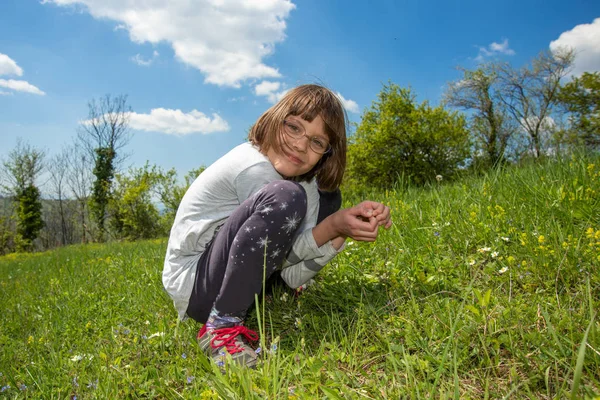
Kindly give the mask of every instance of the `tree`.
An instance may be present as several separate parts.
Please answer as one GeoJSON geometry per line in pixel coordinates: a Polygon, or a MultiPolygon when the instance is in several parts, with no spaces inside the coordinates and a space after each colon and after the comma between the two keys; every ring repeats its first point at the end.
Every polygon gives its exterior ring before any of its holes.
{"type": "Polygon", "coordinates": [[[37,237],[40,230],[43,226],[41,197],[40,192],[36,185],[36,180],[42,171],[45,153],[19,140],[15,149],[8,154],[8,159],[3,162],[4,175],[8,182],[2,185],[9,192],[17,206],[17,233],[15,240],[17,250],[28,251],[32,249],[33,242],[37,237]]]}
{"type": "Polygon", "coordinates": [[[434,180],[437,175],[448,176],[452,175],[468,156],[470,144],[464,116],[456,112],[450,112],[439,106],[432,109],[426,101],[418,106],[411,90],[402,88],[392,83],[385,85],[370,109],[365,112],[355,134],[351,139],[348,151],[348,161],[347,176],[349,184],[366,185],[382,188],[390,187],[402,177],[412,183],[421,184],[434,180]]]}
{"type": "Polygon", "coordinates": [[[81,230],[81,239],[82,243],[86,243],[88,239],[87,233],[89,229],[87,223],[89,219],[88,212],[88,200],[90,196],[90,190],[92,179],[92,161],[86,152],[81,150],[79,146],[73,146],[68,153],[68,162],[70,166],[68,173],[66,182],[78,206],[78,217],[81,230]]]}
{"type": "Polygon", "coordinates": [[[80,141],[94,162],[94,171],[95,179],[92,192],[91,205],[92,212],[99,231],[99,239],[103,240],[105,232],[106,209],[109,201],[112,183],[117,166],[125,157],[119,152],[131,140],[131,134],[129,130],[129,120],[132,110],[127,104],[127,96],[121,95],[113,98],[108,94],[97,102],[93,98],[88,105],[88,118],[80,127],[78,135],[80,141]]]}
{"type": "Polygon", "coordinates": [[[585,146],[595,149],[600,148],[600,72],[589,73],[585,72],[582,76],[574,79],[562,87],[559,94],[559,100],[564,109],[571,114],[571,123],[575,135],[575,139],[582,142],[585,146]]]}
{"type": "Polygon", "coordinates": [[[152,200],[153,189],[161,178],[162,172],[156,166],[150,167],[148,163],[143,167],[130,169],[129,174],[116,174],[116,180],[115,191],[110,208],[113,215],[111,222],[117,233],[126,238],[132,240],[155,237],[160,232],[161,228],[159,211],[152,200]]]}
{"type": "Polygon", "coordinates": [[[534,157],[540,157],[545,149],[544,135],[553,129],[551,116],[553,108],[557,105],[561,79],[568,74],[574,59],[574,51],[565,49],[561,49],[553,52],[548,51],[540,53],[532,62],[530,66],[525,66],[516,70],[507,63],[500,63],[496,65],[500,85],[499,90],[499,98],[514,118],[528,135],[530,150],[534,157]]]}
{"type": "Polygon", "coordinates": [[[50,176],[50,182],[54,199],[58,204],[60,223],[60,235],[61,245],[65,246],[68,242],[68,226],[65,207],[65,199],[66,182],[69,166],[69,160],[68,160],[70,149],[64,148],[61,152],[53,156],[49,164],[48,169],[50,176]]]}
{"type": "Polygon", "coordinates": [[[509,142],[516,134],[517,126],[508,114],[504,105],[497,97],[498,85],[498,75],[494,68],[494,64],[490,63],[482,65],[473,71],[462,68],[463,76],[461,80],[449,83],[444,95],[444,104],[471,112],[469,119],[469,129],[474,137],[475,154],[482,154],[478,157],[488,166],[493,166],[504,160],[509,142]]]}

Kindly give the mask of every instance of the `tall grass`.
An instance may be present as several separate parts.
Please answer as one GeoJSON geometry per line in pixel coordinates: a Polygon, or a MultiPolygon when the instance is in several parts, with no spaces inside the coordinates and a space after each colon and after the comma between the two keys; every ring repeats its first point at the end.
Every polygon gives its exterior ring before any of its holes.
{"type": "Polygon", "coordinates": [[[316,284],[300,295],[278,286],[260,302],[247,324],[262,332],[260,363],[254,371],[231,365],[224,372],[205,358],[195,343],[196,324],[189,321],[178,323],[171,303],[161,288],[160,278],[166,241],[156,241],[68,247],[45,253],[10,255],[0,258],[0,301],[3,306],[0,329],[0,395],[10,398],[259,398],[333,398],[590,398],[600,395],[600,326],[596,315],[600,300],[600,157],[583,156],[494,172],[452,184],[440,184],[424,189],[406,189],[371,194],[372,198],[387,203],[393,210],[394,227],[381,233],[375,245],[348,241],[346,250],[319,274],[316,284]]]}

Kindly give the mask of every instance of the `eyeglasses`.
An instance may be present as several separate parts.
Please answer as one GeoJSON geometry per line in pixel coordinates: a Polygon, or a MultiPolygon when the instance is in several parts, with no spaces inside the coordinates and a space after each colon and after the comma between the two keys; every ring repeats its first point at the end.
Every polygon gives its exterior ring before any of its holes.
{"type": "Polygon", "coordinates": [[[316,153],[321,154],[328,153],[331,149],[331,145],[324,139],[318,136],[310,136],[306,134],[304,127],[300,124],[293,121],[286,120],[285,119],[283,123],[284,127],[284,131],[290,138],[297,139],[303,138],[305,135],[309,141],[309,145],[310,149],[316,153]]]}

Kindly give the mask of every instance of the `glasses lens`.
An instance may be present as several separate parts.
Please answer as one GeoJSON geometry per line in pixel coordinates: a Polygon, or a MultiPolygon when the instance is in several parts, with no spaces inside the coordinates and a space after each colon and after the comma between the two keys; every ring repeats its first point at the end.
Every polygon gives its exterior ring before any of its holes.
{"type": "Polygon", "coordinates": [[[292,137],[297,138],[304,136],[304,131],[303,127],[295,123],[287,121],[284,121],[284,125],[285,131],[288,135],[292,137]]]}

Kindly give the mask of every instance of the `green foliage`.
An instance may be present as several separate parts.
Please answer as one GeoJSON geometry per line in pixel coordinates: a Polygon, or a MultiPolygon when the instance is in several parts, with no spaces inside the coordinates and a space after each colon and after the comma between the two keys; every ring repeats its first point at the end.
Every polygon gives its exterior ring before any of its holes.
{"type": "Polygon", "coordinates": [[[112,212],[112,224],[120,236],[132,240],[147,238],[151,238],[168,233],[162,228],[159,212],[152,200],[153,189],[158,183],[162,176],[157,167],[153,165],[151,169],[147,162],[144,167],[130,170],[128,175],[116,174],[116,180],[110,207],[112,212]]]}
{"type": "Polygon", "coordinates": [[[95,179],[93,186],[90,204],[90,209],[99,230],[98,239],[103,241],[105,232],[106,211],[110,200],[110,194],[112,182],[114,175],[114,162],[116,154],[112,148],[108,147],[103,147],[95,149],[96,157],[95,164],[93,172],[95,179]]]}
{"type": "Polygon", "coordinates": [[[0,216],[0,255],[3,255],[15,251],[15,233],[13,227],[12,218],[4,216],[0,216]]]}
{"type": "Polygon", "coordinates": [[[571,121],[573,130],[574,138],[589,148],[596,149],[600,149],[600,72],[590,73],[586,72],[581,76],[574,79],[562,87],[560,92],[559,99],[566,110],[571,113],[572,117],[571,121]]]}
{"type": "Polygon", "coordinates": [[[18,204],[17,213],[18,218],[16,242],[18,251],[31,251],[33,246],[33,242],[37,237],[44,224],[42,217],[42,210],[41,195],[39,189],[32,184],[30,184],[15,197],[18,204]]]}
{"type": "Polygon", "coordinates": [[[420,185],[435,180],[436,175],[452,176],[469,155],[469,141],[465,118],[456,112],[450,112],[439,106],[432,109],[426,101],[419,105],[410,90],[391,84],[385,85],[370,109],[365,112],[355,134],[351,139],[348,151],[347,181],[350,185],[389,188],[401,179],[420,185]]]}
{"type": "Polygon", "coordinates": [[[191,182],[206,168],[202,167],[191,171],[185,176],[184,185],[178,184],[176,172],[174,169],[165,172],[157,166],[146,163],[145,167],[132,169],[126,174],[117,174],[115,183],[110,202],[111,225],[115,230],[118,236],[133,240],[147,238],[153,238],[167,235],[171,227],[180,202],[191,182]],[[158,204],[162,205],[163,209],[159,213],[158,204]]]}
{"type": "MultiPolygon", "coordinates": [[[[600,214],[600,157],[580,155],[494,170],[483,176],[423,189],[412,187],[400,192],[372,193],[372,198],[392,207],[394,226],[374,243],[347,242],[345,250],[317,275],[315,284],[299,295],[277,285],[258,306],[262,320],[252,314],[245,325],[263,332],[260,363],[254,371],[229,365],[223,372],[202,354],[194,338],[200,326],[192,321],[178,322],[174,306],[159,284],[166,240],[71,246],[45,253],[11,254],[0,258],[0,373],[0,387],[7,398],[180,398],[198,399],[433,398],[447,399],[520,398],[540,399],[597,398],[600,394],[600,327],[596,313],[600,306],[600,214]]],[[[346,195],[346,207],[356,200],[346,195]]]]}

